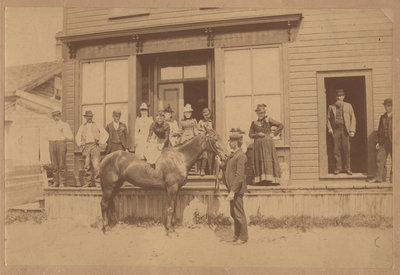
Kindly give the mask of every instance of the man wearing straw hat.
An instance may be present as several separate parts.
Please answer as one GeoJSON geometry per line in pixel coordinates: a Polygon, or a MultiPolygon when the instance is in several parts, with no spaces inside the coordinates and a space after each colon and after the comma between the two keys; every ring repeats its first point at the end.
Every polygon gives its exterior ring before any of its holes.
{"type": "Polygon", "coordinates": [[[107,140],[109,135],[101,125],[99,125],[93,121],[93,113],[91,110],[87,110],[84,115],[86,122],[81,125],[77,133],[76,138],[76,142],[82,151],[82,156],[84,159],[84,168],[85,174],[84,179],[84,183],[83,187],[95,187],[95,180],[98,175],[99,170],[100,156],[100,151],[99,144],[105,144],[107,140]]]}
{"type": "Polygon", "coordinates": [[[69,124],[61,120],[61,110],[53,110],[52,115],[53,121],[47,131],[48,138],[49,142],[49,148],[51,163],[53,170],[54,177],[53,180],[53,184],[49,185],[52,187],[59,187],[60,185],[65,186],[66,180],[66,157],[67,147],[66,140],[73,140],[73,135],[69,124]]]}
{"type": "Polygon", "coordinates": [[[223,172],[223,181],[229,192],[227,199],[230,201],[230,212],[234,222],[234,235],[232,241],[238,244],[245,244],[248,240],[247,221],[243,205],[243,195],[247,191],[245,169],[245,165],[247,161],[247,157],[241,149],[241,144],[242,146],[244,132],[238,128],[236,129],[232,129],[229,138],[229,147],[232,149],[232,153],[222,166],[223,172]]]}
{"type": "Polygon", "coordinates": [[[329,133],[332,134],[334,143],[334,153],[336,164],[336,168],[334,171],[335,175],[339,174],[343,169],[348,175],[352,175],[350,164],[350,137],[354,137],[356,132],[356,120],[353,109],[350,103],[344,102],[345,94],[343,89],[337,89],[336,92],[336,100],[335,104],[330,105],[328,109],[327,121],[327,125],[329,133]]]}

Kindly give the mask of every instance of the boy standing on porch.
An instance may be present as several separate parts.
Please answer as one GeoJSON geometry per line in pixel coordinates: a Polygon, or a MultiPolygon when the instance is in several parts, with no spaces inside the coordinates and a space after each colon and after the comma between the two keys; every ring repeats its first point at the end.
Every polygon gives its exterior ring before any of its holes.
{"type": "Polygon", "coordinates": [[[356,127],[356,120],[353,109],[350,103],[344,102],[345,94],[343,89],[337,89],[336,92],[336,100],[335,104],[329,105],[327,119],[328,120],[327,125],[329,133],[333,135],[334,150],[334,154],[336,162],[336,168],[334,171],[335,175],[339,174],[343,169],[348,175],[352,175],[350,164],[350,137],[355,137],[356,127]]]}
{"type": "Polygon", "coordinates": [[[59,187],[60,185],[65,186],[66,178],[66,157],[67,147],[66,140],[73,140],[73,135],[69,124],[61,120],[61,111],[57,110],[52,112],[53,121],[47,130],[48,137],[49,141],[49,149],[51,162],[53,170],[54,177],[53,184],[49,185],[52,187],[59,187]]]}
{"type": "MultiPolygon", "coordinates": [[[[388,98],[384,100],[384,105],[386,112],[380,118],[379,125],[377,133],[377,142],[376,146],[377,152],[376,175],[373,179],[369,180],[369,182],[374,183],[379,183],[386,180],[386,161],[389,153],[393,164],[392,145],[392,99],[388,98]]],[[[392,171],[391,169],[390,178],[390,182],[392,182],[392,171]]]]}
{"type": "Polygon", "coordinates": [[[108,138],[108,134],[102,126],[97,124],[93,120],[93,114],[91,110],[87,110],[84,115],[86,122],[81,125],[77,133],[76,138],[76,142],[82,151],[82,155],[84,159],[84,168],[85,174],[84,179],[84,183],[83,187],[95,187],[95,180],[98,175],[99,170],[100,156],[100,151],[99,144],[105,144],[108,138]]]}
{"type": "Polygon", "coordinates": [[[127,143],[128,143],[128,135],[126,123],[120,122],[121,112],[120,110],[114,110],[113,113],[113,121],[111,122],[107,125],[105,130],[107,131],[109,135],[109,139],[107,141],[107,146],[105,152],[107,154],[111,153],[118,150],[129,151],[127,143]]]}

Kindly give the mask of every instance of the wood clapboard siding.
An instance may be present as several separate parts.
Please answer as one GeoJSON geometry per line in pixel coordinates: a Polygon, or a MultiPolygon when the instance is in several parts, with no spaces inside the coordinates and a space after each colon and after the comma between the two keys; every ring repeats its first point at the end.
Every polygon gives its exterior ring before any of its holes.
{"type": "MultiPolygon", "coordinates": [[[[62,71],[63,77],[62,79],[63,83],[62,108],[62,112],[65,120],[70,126],[74,136],[78,129],[76,129],[75,124],[75,120],[76,110],[75,106],[76,88],[75,90],[77,80],[76,77],[76,67],[77,61],[71,60],[64,62],[62,71]]],[[[74,162],[74,152],[75,146],[73,141],[68,141],[67,146],[67,150],[66,163],[68,171],[75,171],[74,162]]]]}
{"type": "Polygon", "coordinates": [[[332,10],[328,13],[319,14],[315,11],[302,10],[303,18],[295,42],[288,44],[289,89],[291,149],[291,178],[294,183],[319,178],[319,145],[318,124],[319,120],[317,98],[317,71],[324,71],[368,69],[372,69],[372,77],[373,105],[371,109],[374,114],[374,129],[378,126],[379,116],[384,112],[382,102],[385,98],[392,96],[392,22],[379,10],[332,10]]]}

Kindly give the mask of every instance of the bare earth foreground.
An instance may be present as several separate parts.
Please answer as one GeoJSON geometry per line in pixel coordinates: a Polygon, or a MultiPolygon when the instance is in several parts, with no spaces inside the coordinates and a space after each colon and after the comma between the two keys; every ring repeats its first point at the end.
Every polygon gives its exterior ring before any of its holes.
{"type": "Polygon", "coordinates": [[[333,268],[350,267],[359,268],[363,267],[390,268],[392,264],[392,229],[348,228],[339,227],[323,229],[317,228],[304,232],[294,229],[266,229],[256,226],[249,226],[249,243],[242,245],[233,245],[225,241],[232,235],[232,229],[228,227],[213,230],[203,225],[193,229],[181,227],[177,229],[179,235],[166,236],[162,226],[153,226],[148,228],[122,224],[117,225],[113,230],[105,235],[97,228],[81,227],[65,222],[54,222],[48,221],[42,224],[24,223],[11,224],[6,227],[6,255],[7,265],[110,265],[151,266],[231,266],[300,267],[333,268]]]}

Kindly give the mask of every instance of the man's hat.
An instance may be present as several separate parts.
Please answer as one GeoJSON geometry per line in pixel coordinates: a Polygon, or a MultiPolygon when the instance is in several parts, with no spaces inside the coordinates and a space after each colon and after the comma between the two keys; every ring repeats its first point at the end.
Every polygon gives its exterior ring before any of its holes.
{"type": "Polygon", "coordinates": [[[93,112],[90,110],[86,110],[84,116],[85,117],[93,117],[93,112]]]}
{"type": "Polygon", "coordinates": [[[337,89],[336,92],[336,96],[344,96],[345,94],[344,89],[337,89]]]}
{"type": "Polygon", "coordinates": [[[243,136],[244,132],[239,128],[233,128],[230,130],[229,141],[238,140],[242,140],[243,138],[243,136]]]}
{"type": "Polygon", "coordinates": [[[202,114],[205,115],[210,114],[210,109],[209,108],[205,108],[202,110],[202,114]]]}
{"type": "Polygon", "coordinates": [[[168,105],[164,110],[164,112],[169,113],[173,113],[173,111],[170,105],[168,105]]]}
{"type": "Polygon", "coordinates": [[[193,112],[193,110],[191,104],[186,104],[183,109],[183,112],[193,112]]]}
{"type": "Polygon", "coordinates": [[[121,111],[119,110],[114,110],[113,113],[113,115],[121,115],[121,111]]]}
{"type": "Polygon", "coordinates": [[[61,115],[61,111],[57,109],[55,110],[53,110],[51,114],[53,115],[51,116],[61,115]]]}
{"type": "Polygon", "coordinates": [[[383,104],[386,106],[392,106],[392,99],[390,98],[386,98],[388,99],[385,99],[383,104]]]}
{"type": "Polygon", "coordinates": [[[259,113],[264,112],[266,112],[266,109],[267,105],[265,104],[258,104],[255,110],[255,112],[259,113]]]}
{"type": "Polygon", "coordinates": [[[140,110],[148,110],[149,109],[149,105],[143,102],[140,106],[139,109],[140,110]]]}

